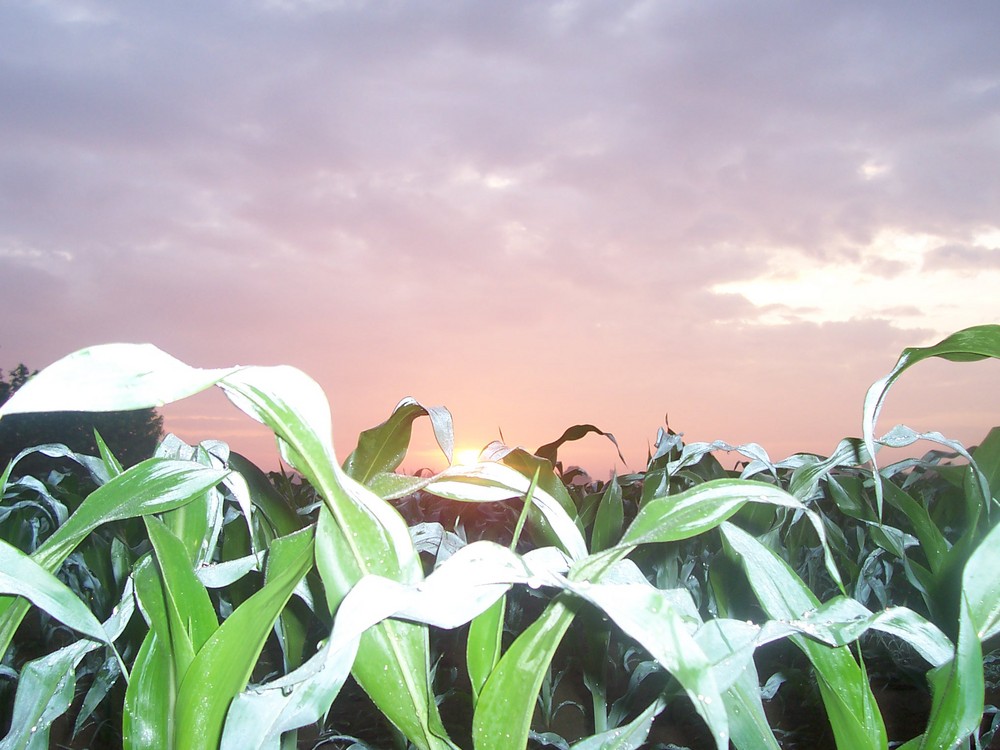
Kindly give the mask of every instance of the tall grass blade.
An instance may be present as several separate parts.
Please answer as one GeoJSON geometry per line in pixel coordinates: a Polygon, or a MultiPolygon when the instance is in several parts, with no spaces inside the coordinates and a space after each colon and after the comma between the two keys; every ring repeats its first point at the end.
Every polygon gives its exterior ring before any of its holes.
{"type": "Polygon", "coordinates": [[[158,600],[156,610],[152,610],[153,597],[148,597],[143,601],[147,614],[157,611],[156,619],[163,617],[165,621],[153,624],[161,638],[169,638],[169,648],[177,675],[183,676],[199,651],[220,626],[214,607],[206,589],[196,576],[185,545],[162,521],[155,517],[144,517],[144,522],[152,545],[159,574],[157,592],[162,598],[162,606],[158,600]]]}
{"type": "Polygon", "coordinates": [[[599,503],[592,531],[591,546],[591,552],[598,552],[608,548],[615,544],[621,536],[624,519],[624,509],[621,486],[614,475],[607,485],[599,503]]]}

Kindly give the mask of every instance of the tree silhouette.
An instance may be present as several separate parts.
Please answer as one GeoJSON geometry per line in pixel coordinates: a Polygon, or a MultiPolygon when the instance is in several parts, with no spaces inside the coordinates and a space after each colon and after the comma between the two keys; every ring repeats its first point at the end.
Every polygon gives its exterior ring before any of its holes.
{"type": "MultiPolygon", "coordinates": [[[[130,411],[108,412],[52,412],[29,414],[12,414],[0,419],[0,471],[23,449],[49,443],[62,443],[78,453],[90,455],[99,455],[94,432],[98,432],[118,460],[127,467],[152,456],[163,435],[162,416],[153,408],[130,411]]],[[[32,372],[23,364],[19,364],[6,375],[0,369],[0,404],[5,403],[36,371],[32,372]]],[[[18,475],[39,473],[64,464],[36,453],[20,461],[13,471],[18,475]]]]}

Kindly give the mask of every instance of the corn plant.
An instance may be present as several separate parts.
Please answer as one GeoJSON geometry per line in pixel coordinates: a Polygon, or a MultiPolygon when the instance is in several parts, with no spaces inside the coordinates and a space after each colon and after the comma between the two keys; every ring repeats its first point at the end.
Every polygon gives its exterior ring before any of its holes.
{"type": "Polygon", "coordinates": [[[442,451],[450,458],[453,440],[449,412],[404,398],[384,423],[364,433],[342,465],[333,448],[327,399],[315,381],[289,367],[193,368],[148,345],[112,345],[82,350],[40,372],[0,409],[0,416],[36,411],[149,409],[218,386],[240,410],[274,430],[281,458],[315,491],[319,506],[305,507],[277,490],[257,468],[216,441],[189,447],[171,438],[151,458],[125,470],[104,447],[99,457],[76,457],[96,486],[70,513],[8,467],[0,479],[12,514],[30,512],[47,520],[43,538],[0,546],[0,644],[6,654],[32,606],[73,630],[73,642],[21,667],[10,729],[0,747],[45,748],[52,723],[70,704],[81,659],[102,648],[126,684],[121,710],[124,748],[292,748],[298,731],[323,719],[351,674],[406,744],[437,749],[460,747],[445,727],[435,694],[430,637],[447,629],[465,633],[464,676],[473,710],[467,739],[480,750],[546,743],[584,749],[641,747],[667,706],[686,700],[703,723],[711,748],[778,748],[781,740],[767,719],[757,657],[762,648],[786,643],[809,662],[837,748],[883,748],[901,738],[907,748],[956,747],[978,739],[986,706],[982,646],[1000,630],[999,533],[990,520],[998,490],[996,437],[972,451],[932,434],[966,463],[934,467],[963,507],[958,536],[939,522],[956,516],[921,496],[921,482],[934,481],[926,464],[877,467],[878,450],[917,438],[901,427],[875,439],[875,423],[887,391],[904,370],[931,356],[961,361],[1000,356],[1000,326],[983,326],[957,333],[933,347],[906,350],[891,373],[872,387],[865,401],[861,440],[844,440],[829,458],[800,454],[775,463],[758,445],[684,444],[675,432],[661,431],[646,470],[585,491],[559,473],[558,447],[599,429],[581,424],[535,453],[493,444],[475,466],[453,466],[435,475],[410,477],[398,473],[415,419],[429,418],[442,451]],[[919,735],[890,739],[872,687],[862,643],[878,633],[907,642],[924,662],[933,705],[919,735]],[[469,508],[513,506],[516,525],[501,543],[426,523],[408,527],[396,508],[418,492],[469,508]],[[68,583],[65,562],[107,528],[118,541],[119,599],[103,622],[68,583]],[[540,701],[549,718],[557,710],[555,660],[567,637],[578,643],[591,730],[580,738],[561,738],[532,724],[540,701]],[[919,596],[873,610],[858,595],[874,589],[868,558],[891,560],[919,596]],[[609,694],[609,670],[622,663],[629,672],[623,695],[609,694]],[[739,469],[725,470],[714,454],[731,451],[745,459],[739,469]],[[536,598],[537,610],[516,612],[524,594],[536,598]]]}

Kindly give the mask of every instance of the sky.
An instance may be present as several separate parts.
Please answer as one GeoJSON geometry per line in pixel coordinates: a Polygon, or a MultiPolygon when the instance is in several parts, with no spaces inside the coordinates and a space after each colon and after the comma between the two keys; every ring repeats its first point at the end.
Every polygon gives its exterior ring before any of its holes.
{"type": "MultiPolygon", "coordinates": [[[[659,428],[667,423],[689,441],[758,442],[777,460],[800,450],[829,454],[842,436],[859,436],[866,387],[888,372],[904,347],[930,344],[963,327],[1000,320],[1000,4],[989,3],[577,0],[526,2],[310,0],[197,1],[5,0],[0,9],[0,366],[42,367],[80,348],[108,342],[150,342],[193,366],[293,364],[320,382],[330,399],[337,453],[345,458],[363,430],[384,420],[403,396],[451,409],[459,449],[478,448],[497,438],[533,450],[576,423],[589,423],[616,435],[627,466],[607,440],[593,434],[561,454],[597,475],[641,469],[659,428]]],[[[975,444],[1000,418],[999,363],[925,362],[907,372],[888,397],[879,432],[899,422],[975,444]]],[[[219,438],[267,468],[278,466],[272,438],[215,392],[166,408],[167,428],[190,442],[219,438]]],[[[429,426],[421,423],[406,468],[436,465],[429,426]]]]}

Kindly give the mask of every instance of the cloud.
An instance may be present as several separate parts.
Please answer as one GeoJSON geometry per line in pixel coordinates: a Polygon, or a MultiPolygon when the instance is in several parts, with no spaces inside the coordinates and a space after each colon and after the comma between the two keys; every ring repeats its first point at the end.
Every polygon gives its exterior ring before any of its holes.
{"type": "MultiPolygon", "coordinates": [[[[989,33],[1000,10],[918,3],[897,7],[850,2],[819,8],[782,3],[609,4],[585,0],[511,5],[446,2],[425,6],[314,0],[152,4],[75,0],[70,4],[11,2],[0,9],[0,254],[7,351],[36,365],[99,339],[154,340],[197,365],[292,361],[379,417],[402,395],[420,387],[447,400],[446,385],[483,424],[515,409],[492,400],[525,400],[550,431],[563,428],[556,404],[567,399],[566,412],[625,410],[624,397],[659,415],[661,390],[693,387],[706,400],[705,381],[733,394],[730,414],[750,398],[721,373],[766,379],[775,368],[760,352],[796,353],[795,341],[856,337],[857,347],[907,346],[955,327],[997,319],[994,239],[1000,184],[995,126],[1000,107],[1000,50],[989,33]],[[737,365],[719,360],[716,349],[731,351],[737,365]]],[[[337,423],[370,426],[353,411],[337,423]]],[[[860,369],[869,353],[842,355],[860,369]]]]}

